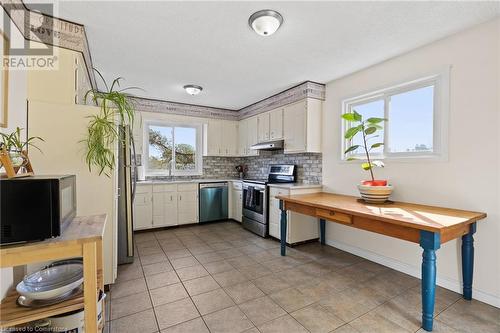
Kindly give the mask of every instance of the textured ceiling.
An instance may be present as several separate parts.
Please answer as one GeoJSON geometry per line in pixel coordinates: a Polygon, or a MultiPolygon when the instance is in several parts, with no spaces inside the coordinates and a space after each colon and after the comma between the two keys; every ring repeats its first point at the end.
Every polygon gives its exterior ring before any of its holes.
{"type": "Polygon", "coordinates": [[[94,64],[108,80],[118,76],[124,76],[128,85],[141,86],[144,90],[138,96],[233,109],[238,109],[304,81],[309,80],[325,83],[490,19],[500,14],[499,2],[245,2],[161,2],[101,1],[97,2],[59,1],[56,16],[85,24],[94,64]],[[277,33],[269,37],[261,37],[250,30],[247,23],[248,17],[255,11],[268,8],[278,10],[284,16],[284,23],[277,33]],[[203,93],[197,96],[188,96],[181,86],[190,83],[203,86],[203,93]]]}

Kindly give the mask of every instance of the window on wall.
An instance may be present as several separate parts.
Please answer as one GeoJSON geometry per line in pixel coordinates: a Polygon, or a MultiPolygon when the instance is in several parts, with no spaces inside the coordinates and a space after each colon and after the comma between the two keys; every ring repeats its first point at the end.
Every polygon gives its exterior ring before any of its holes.
{"type": "Polygon", "coordinates": [[[153,123],[146,123],[144,136],[145,138],[146,171],[148,175],[163,175],[167,176],[190,175],[200,175],[202,171],[201,125],[186,125],[162,123],[153,123]]]}
{"type": "MultiPolygon", "coordinates": [[[[343,102],[343,113],[349,113],[355,111],[360,114],[366,119],[372,117],[388,119],[387,121],[379,124],[383,128],[378,132],[380,143],[383,139],[384,145],[373,149],[371,152],[379,158],[418,157],[442,157],[446,147],[446,124],[448,96],[448,72],[428,77],[370,93],[357,97],[348,99],[343,102]]],[[[342,139],[344,150],[353,145],[363,145],[361,136],[356,136],[351,140],[342,139]]],[[[351,156],[362,155],[362,147],[350,152],[351,156]]],[[[342,129],[346,130],[350,123],[344,122],[342,129]]]]}

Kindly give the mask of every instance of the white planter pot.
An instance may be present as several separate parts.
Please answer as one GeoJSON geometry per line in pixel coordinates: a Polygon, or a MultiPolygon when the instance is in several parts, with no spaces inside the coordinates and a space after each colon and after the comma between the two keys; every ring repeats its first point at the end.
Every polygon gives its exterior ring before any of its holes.
{"type": "Polygon", "coordinates": [[[363,200],[369,203],[383,203],[387,201],[391,194],[393,190],[393,185],[379,186],[371,186],[359,184],[358,189],[363,200]]]}

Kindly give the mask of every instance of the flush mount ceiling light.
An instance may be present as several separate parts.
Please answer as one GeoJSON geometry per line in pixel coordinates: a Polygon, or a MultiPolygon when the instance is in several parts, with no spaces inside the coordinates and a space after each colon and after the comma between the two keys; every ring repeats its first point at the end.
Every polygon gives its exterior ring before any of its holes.
{"type": "Polygon", "coordinates": [[[189,84],[190,85],[186,85],[183,87],[187,93],[194,96],[194,95],[198,95],[203,89],[201,86],[189,84]]]}
{"type": "Polygon", "coordinates": [[[276,11],[267,9],[256,12],[250,16],[248,22],[251,28],[258,34],[262,36],[267,36],[271,35],[277,31],[283,22],[283,18],[280,13],[276,11]]]}

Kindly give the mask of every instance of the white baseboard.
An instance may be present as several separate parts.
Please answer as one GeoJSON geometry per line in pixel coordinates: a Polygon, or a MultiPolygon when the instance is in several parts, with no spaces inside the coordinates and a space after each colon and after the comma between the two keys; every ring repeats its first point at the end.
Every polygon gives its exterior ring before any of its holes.
{"type": "MultiPolygon", "coordinates": [[[[393,269],[415,277],[420,278],[421,272],[420,265],[411,265],[376,253],[368,250],[357,247],[341,242],[327,239],[326,244],[339,249],[388,267],[393,269]]],[[[500,308],[500,297],[491,294],[477,289],[473,288],[473,298],[480,301],[498,308],[500,308]]],[[[444,277],[439,277],[438,273],[437,280],[437,285],[461,294],[462,290],[461,282],[457,280],[444,277]]]]}

